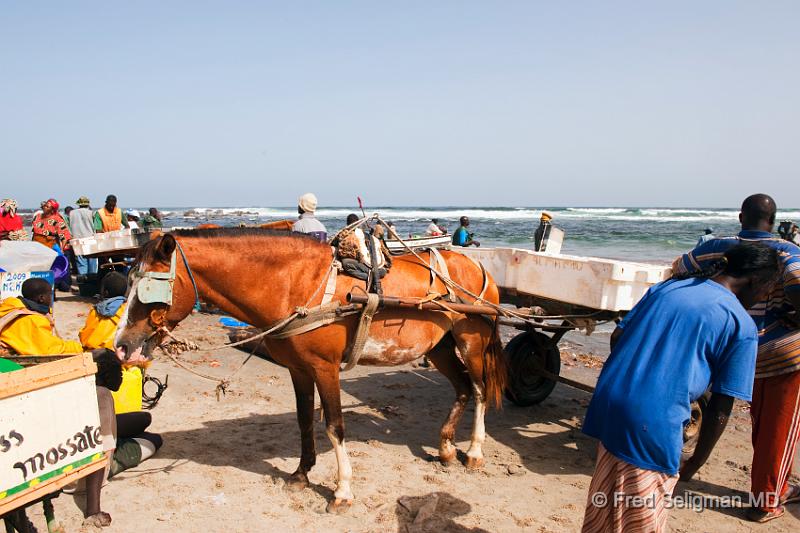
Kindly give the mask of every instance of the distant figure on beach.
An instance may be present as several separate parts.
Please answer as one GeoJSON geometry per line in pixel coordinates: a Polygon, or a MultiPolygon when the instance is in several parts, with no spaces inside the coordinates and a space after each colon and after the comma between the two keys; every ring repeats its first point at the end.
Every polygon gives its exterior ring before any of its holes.
{"type": "Polygon", "coordinates": [[[80,354],[84,350],[79,342],[60,338],[55,331],[51,313],[52,287],[44,278],[29,278],[23,282],[20,297],[10,297],[0,301],[0,347],[5,348],[19,355],[45,355],[80,354]]]}
{"type": "Polygon", "coordinates": [[[452,245],[459,246],[465,247],[472,246],[480,247],[480,243],[474,239],[474,234],[469,232],[468,229],[470,222],[468,217],[462,216],[460,219],[460,226],[454,233],[452,239],[452,245]]]}
{"type": "Polygon", "coordinates": [[[120,230],[123,227],[128,227],[128,223],[127,218],[123,216],[121,209],[117,205],[117,197],[114,195],[108,195],[104,206],[95,212],[94,221],[94,227],[97,232],[108,232],[120,230]]]}
{"type": "MultiPolygon", "coordinates": [[[[367,280],[374,266],[379,279],[386,275],[386,261],[382,249],[381,241],[373,235],[367,235],[359,226],[346,232],[340,237],[337,249],[337,255],[341,262],[344,273],[361,280],[367,280]],[[375,255],[375,262],[373,265],[373,251],[375,255]]],[[[347,217],[346,225],[350,225],[360,220],[356,214],[351,214],[347,217]]]]}
{"type": "Polygon", "coordinates": [[[139,229],[140,212],[134,209],[128,209],[125,213],[125,217],[128,222],[128,227],[131,229],[139,229]]]}
{"type": "Polygon", "coordinates": [[[751,407],[753,455],[751,474],[751,493],[757,505],[749,509],[747,519],[761,523],[780,517],[785,513],[784,504],[800,501],[800,487],[788,484],[800,431],[800,323],[797,318],[800,307],[800,247],[774,236],[773,232],[777,209],[775,202],[769,195],[755,193],[744,200],[739,217],[742,229],[737,236],[713,239],[677,259],[673,264],[673,272],[678,276],[703,270],[718,261],[728,249],[742,242],[759,242],[777,251],[781,262],[781,271],[774,290],[760,299],[749,311],[760,333],[751,407]]]}
{"type": "Polygon", "coordinates": [[[433,218],[427,228],[426,227],[425,235],[430,236],[438,236],[446,234],[446,231],[439,225],[438,220],[439,219],[433,218]]]}
{"type": "Polygon", "coordinates": [[[140,221],[142,228],[146,231],[151,231],[157,229],[161,229],[163,226],[161,218],[161,215],[157,209],[152,206],[147,213],[143,215],[140,221]]]}
{"type": "MultiPolygon", "coordinates": [[[[92,237],[95,235],[94,222],[93,223],[94,215],[90,206],[90,202],[89,198],[85,196],[81,196],[76,202],[78,207],[71,212],[69,216],[71,230],[73,238],[77,239],[80,238],[92,237]]],[[[75,255],[77,275],[95,274],[98,270],[98,262],[96,258],[91,258],[75,255]]]]}
{"type": "Polygon", "coordinates": [[[9,197],[0,201],[0,240],[28,240],[28,236],[27,232],[24,228],[22,218],[17,213],[17,202],[9,197]]]}
{"type": "Polygon", "coordinates": [[[704,230],[704,234],[700,236],[695,247],[699,247],[706,242],[716,238],[716,236],[712,233],[714,232],[713,228],[709,227],[704,230]]]}
{"type": "Polygon", "coordinates": [[[778,232],[782,239],[792,243],[800,246],[800,230],[796,224],[790,220],[785,220],[780,223],[778,228],[778,232]]]}
{"type": "Polygon", "coordinates": [[[757,328],[746,310],[770,293],[780,268],[777,251],[760,243],[747,243],[731,247],[707,269],[695,274],[685,274],[653,286],[618,325],[611,337],[611,352],[602,370],[583,425],[583,433],[599,439],[596,467],[592,478],[582,531],[586,533],[604,533],[614,531],[666,532],[669,499],[678,481],[689,481],[707,460],[726,426],[735,398],[750,402],[758,341],[757,328]],[[711,395],[703,417],[703,426],[693,455],[681,465],[684,426],[691,414],[691,402],[703,395],[710,387],[711,395]],[[637,505],[617,498],[621,494],[642,499],[648,505],[637,505]]]}
{"type": "Polygon", "coordinates": [[[312,193],[306,193],[299,198],[298,205],[299,220],[292,225],[292,231],[309,234],[317,238],[323,243],[327,238],[327,231],[324,225],[316,218],[315,213],[318,203],[317,197],[312,193]]]}
{"type": "Polygon", "coordinates": [[[535,232],[534,237],[535,244],[534,251],[543,251],[542,249],[543,243],[546,243],[552,224],[552,220],[553,216],[547,211],[543,211],[540,218],[540,223],[535,232]]]}

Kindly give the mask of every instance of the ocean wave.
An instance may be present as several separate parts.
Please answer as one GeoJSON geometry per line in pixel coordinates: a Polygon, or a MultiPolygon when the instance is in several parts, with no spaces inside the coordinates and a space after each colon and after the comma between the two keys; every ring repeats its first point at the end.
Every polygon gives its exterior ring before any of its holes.
{"type": "MultiPolygon", "coordinates": [[[[552,213],[556,219],[590,219],[614,221],[693,222],[737,221],[739,209],[683,208],[626,208],[622,207],[586,208],[578,207],[556,208],[530,208],[526,207],[508,208],[450,207],[418,208],[378,207],[366,210],[368,215],[377,212],[386,220],[410,221],[425,221],[435,218],[445,220],[456,220],[463,215],[475,219],[506,220],[533,220],[539,218],[543,210],[552,213]]],[[[269,207],[232,207],[218,208],[197,207],[189,209],[164,209],[163,214],[169,218],[206,219],[226,218],[263,219],[278,219],[295,218],[298,212],[293,208],[269,207]]],[[[349,213],[361,214],[357,209],[340,207],[318,209],[316,215],[322,218],[346,218],[349,213]]],[[[800,210],[778,211],[778,220],[789,219],[800,220],[800,210]]]]}

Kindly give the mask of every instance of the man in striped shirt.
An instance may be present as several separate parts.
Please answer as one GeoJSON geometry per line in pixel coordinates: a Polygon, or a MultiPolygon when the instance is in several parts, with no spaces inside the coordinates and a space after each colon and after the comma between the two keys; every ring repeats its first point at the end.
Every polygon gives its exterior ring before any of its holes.
{"type": "Polygon", "coordinates": [[[793,461],[800,432],[800,312],[800,247],[774,236],[773,231],[777,209],[773,198],[763,194],[756,194],[744,199],[740,215],[742,231],[736,237],[718,238],[704,243],[675,261],[673,271],[678,275],[703,269],[721,257],[728,248],[743,242],[759,242],[778,250],[783,270],[781,282],[776,284],[769,297],[751,308],[749,312],[756,324],[759,336],[759,344],[751,408],[753,426],[752,439],[754,450],[751,484],[754,505],[747,514],[752,521],[763,522],[780,517],[785,511],[783,504],[800,501],[800,487],[789,485],[788,479],[792,471],[793,461]]]}

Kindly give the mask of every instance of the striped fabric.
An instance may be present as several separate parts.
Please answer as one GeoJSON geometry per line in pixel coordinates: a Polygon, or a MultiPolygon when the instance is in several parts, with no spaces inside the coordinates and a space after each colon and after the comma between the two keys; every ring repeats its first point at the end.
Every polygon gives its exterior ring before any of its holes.
{"type": "Polygon", "coordinates": [[[781,283],[777,283],[767,300],[759,303],[748,311],[755,321],[759,331],[759,348],[755,375],[756,379],[800,371],[800,318],[786,295],[795,291],[800,291],[800,248],[767,232],[742,230],[737,237],[731,237],[714,239],[703,244],[677,259],[673,264],[673,271],[677,274],[702,270],[723,256],[726,249],[743,242],[759,242],[776,249],[779,253],[783,268],[781,283]]]}
{"type": "Polygon", "coordinates": [[[668,516],[667,501],[675,487],[679,477],[650,470],[641,469],[615,457],[600,443],[598,447],[597,463],[591,482],[582,531],[584,533],[657,533],[665,531],[668,516]]]}
{"type": "Polygon", "coordinates": [[[785,494],[789,487],[788,479],[792,472],[794,459],[800,434],[800,372],[794,372],[755,381],[751,411],[753,426],[753,462],[751,476],[751,490],[755,504],[765,511],[774,511],[778,505],[777,499],[785,494]]]}

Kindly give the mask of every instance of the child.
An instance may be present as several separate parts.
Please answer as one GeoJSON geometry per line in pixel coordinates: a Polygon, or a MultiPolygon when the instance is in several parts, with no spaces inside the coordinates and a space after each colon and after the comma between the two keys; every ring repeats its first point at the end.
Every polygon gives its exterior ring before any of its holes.
{"type": "Polygon", "coordinates": [[[51,315],[52,287],[44,278],[31,278],[24,281],[21,288],[22,297],[8,297],[0,303],[0,347],[19,355],[53,355],[82,353],[82,347],[77,341],[61,339],[55,330],[51,315]]]}
{"type": "Polygon", "coordinates": [[[115,332],[121,317],[124,312],[126,303],[127,279],[121,273],[111,272],[101,279],[100,292],[103,300],[95,305],[90,312],[83,329],[79,332],[79,337],[84,349],[88,351],[100,348],[114,349],[113,345],[115,332]]]}
{"type": "Polygon", "coordinates": [[[112,393],[118,391],[123,381],[123,370],[116,356],[112,351],[100,349],[93,352],[93,356],[98,368],[95,378],[104,450],[110,458],[109,467],[89,475],[86,479],[86,489],[87,495],[84,525],[103,527],[110,525],[112,517],[100,509],[100,495],[104,481],[123,471],[136,466],[153,455],[162,445],[161,436],[146,431],[152,420],[150,413],[142,412],[115,414],[114,403],[112,393]]]}

